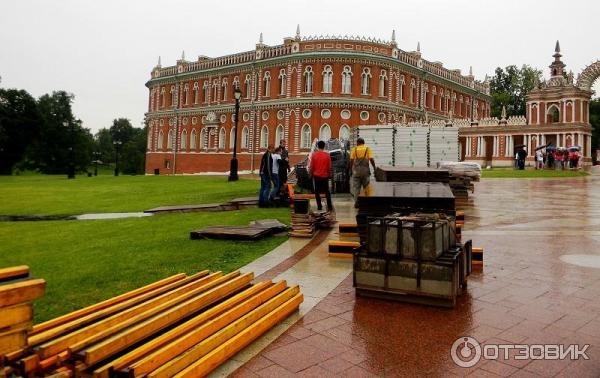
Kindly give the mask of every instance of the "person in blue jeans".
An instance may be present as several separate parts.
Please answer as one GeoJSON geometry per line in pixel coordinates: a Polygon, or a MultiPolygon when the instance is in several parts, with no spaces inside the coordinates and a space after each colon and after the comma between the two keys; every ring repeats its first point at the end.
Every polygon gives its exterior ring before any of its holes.
{"type": "Polygon", "coordinates": [[[271,155],[272,159],[272,173],[271,175],[273,183],[273,188],[271,192],[270,199],[273,201],[279,199],[280,195],[280,189],[279,168],[282,157],[281,156],[281,147],[277,147],[271,155]]]}
{"type": "Polygon", "coordinates": [[[270,204],[270,197],[273,166],[272,154],[271,153],[273,146],[269,145],[266,150],[261,159],[260,167],[259,171],[261,179],[261,186],[259,194],[259,207],[268,207],[270,204]]]}

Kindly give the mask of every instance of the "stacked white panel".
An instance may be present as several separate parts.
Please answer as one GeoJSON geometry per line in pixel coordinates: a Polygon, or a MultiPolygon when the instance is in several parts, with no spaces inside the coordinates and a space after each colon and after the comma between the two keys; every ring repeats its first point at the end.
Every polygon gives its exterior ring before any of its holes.
{"type": "Polygon", "coordinates": [[[399,126],[396,128],[395,149],[395,166],[414,167],[426,167],[428,159],[428,149],[427,147],[428,127],[416,126],[399,126]]]}
{"type": "Polygon", "coordinates": [[[365,140],[365,145],[369,147],[372,151],[376,165],[393,165],[394,145],[394,127],[391,125],[366,125],[358,127],[358,136],[365,140]]]}
{"type": "Polygon", "coordinates": [[[458,138],[458,127],[431,127],[429,140],[430,166],[435,167],[439,161],[459,161],[458,138]]]}

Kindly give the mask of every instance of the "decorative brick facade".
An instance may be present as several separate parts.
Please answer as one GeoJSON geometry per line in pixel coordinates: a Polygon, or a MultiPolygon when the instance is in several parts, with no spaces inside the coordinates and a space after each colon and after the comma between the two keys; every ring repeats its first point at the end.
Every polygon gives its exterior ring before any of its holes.
{"type": "Polygon", "coordinates": [[[476,81],[472,74],[463,77],[458,70],[445,69],[441,63],[422,60],[420,51],[406,52],[397,48],[394,33],[390,42],[354,37],[301,37],[298,29],[295,38],[285,38],[283,45],[269,46],[263,44],[262,37],[254,50],[216,58],[199,57],[196,62],[188,62],[183,55],[175,66],[163,68],[160,63],[152,71],[151,78],[146,85],[149,89],[149,100],[146,121],[149,127],[146,172],[153,173],[157,168],[161,174],[211,172],[228,171],[233,144],[234,109],[233,88],[238,85],[242,93],[238,137],[239,170],[255,170],[267,144],[277,145],[280,138],[287,139],[292,164],[303,158],[315,138],[342,137],[350,135],[351,129],[359,125],[399,122],[405,117],[409,121],[421,119],[465,119],[489,117],[490,107],[489,84],[476,81]]]}

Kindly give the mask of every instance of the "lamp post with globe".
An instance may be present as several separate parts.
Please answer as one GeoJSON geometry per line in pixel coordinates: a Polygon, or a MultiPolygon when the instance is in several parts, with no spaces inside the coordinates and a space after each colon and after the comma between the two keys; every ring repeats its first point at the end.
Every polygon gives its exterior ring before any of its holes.
{"type": "Polygon", "coordinates": [[[240,104],[241,94],[241,90],[236,86],[234,90],[235,106],[235,121],[234,138],[233,155],[230,164],[230,174],[227,181],[236,181],[239,179],[238,174],[237,146],[238,123],[240,104]]]}

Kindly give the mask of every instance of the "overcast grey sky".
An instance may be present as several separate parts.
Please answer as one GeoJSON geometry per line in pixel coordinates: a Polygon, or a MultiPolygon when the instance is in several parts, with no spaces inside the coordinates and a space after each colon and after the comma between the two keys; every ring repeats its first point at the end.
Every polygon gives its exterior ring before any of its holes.
{"type": "MultiPolygon", "coordinates": [[[[463,0],[343,1],[286,1],[282,0],[206,1],[105,0],[101,1],[75,0],[54,1],[44,0],[1,0],[0,5],[0,87],[25,89],[36,97],[54,90],[65,90],[75,95],[74,112],[93,131],[110,126],[114,118],[128,117],[134,126],[140,127],[147,104],[148,92],[144,85],[160,54],[163,66],[174,65],[184,49],[188,60],[195,60],[198,55],[217,56],[253,49],[261,31],[267,44],[280,44],[285,36],[293,36],[299,23],[302,35],[341,34],[369,36],[389,40],[395,28],[399,47],[404,50],[414,50],[419,40],[424,59],[443,62],[446,68],[460,68],[465,74],[472,65],[476,78],[482,80],[486,73],[492,75],[496,67],[527,64],[543,69],[546,77],[556,39],[560,40],[564,62],[576,75],[588,64],[600,57],[600,40],[597,28],[600,2],[595,0],[545,1],[516,0],[488,1],[463,0]]],[[[594,88],[600,92],[598,81],[594,88]]]]}

